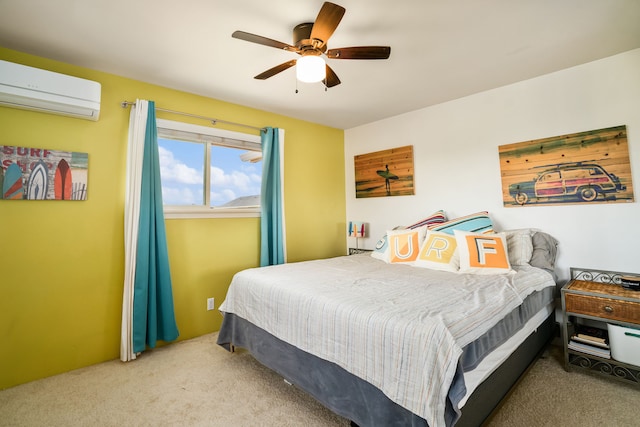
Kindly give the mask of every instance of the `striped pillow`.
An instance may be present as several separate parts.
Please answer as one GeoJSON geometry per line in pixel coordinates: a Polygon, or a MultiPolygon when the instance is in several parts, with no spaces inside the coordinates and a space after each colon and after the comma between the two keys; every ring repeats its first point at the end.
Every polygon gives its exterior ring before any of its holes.
{"type": "Polygon", "coordinates": [[[533,251],[533,247],[532,236],[536,230],[528,228],[530,229],[506,230],[502,232],[506,235],[510,265],[528,265],[532,257],[533,251]]]}
{"type": "Polygon", "coordinates": [[[493,225],[487,211],[482,211],[473,214],[453,219],[440,224],[432,225],[428,226],[430,230],[439,231],[453,235],[454,234],[453,230],[459,230],[468,232],[481,233],[485,234],[493,232],[493,225]]]}
{"type": "Polygon", "coordinates": [[[443,223],[446,221],[446,216],[443,210],[438,210],[431,215],[407,227],[409,229],[414,229],[426,225],[431,225],[443,223]]]}

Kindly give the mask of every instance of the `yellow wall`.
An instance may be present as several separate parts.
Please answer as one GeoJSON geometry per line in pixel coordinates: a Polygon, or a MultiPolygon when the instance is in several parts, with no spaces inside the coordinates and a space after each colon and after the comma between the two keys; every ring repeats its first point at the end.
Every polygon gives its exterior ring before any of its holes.
{"type": "MultiPolygon", "coordinates": [[[[98,81],[102,84],[101,116],[97,122],[0,107],[0,145],[8,145],[85,152],[89,155],[88,200],[76,202],[48,201],[0,201],[0,389],[119,357],[123,269],[123,219],[126,149],[129,110],[119,107],[122,100],[151,99],[160,107],[259,126],[285,128],[285,187],[287,242],[289,262],[342,255],[345,249],[344,131],[278,115],[0,48],[1,59],[98,81]],[[332,165],[332,175],[326,175],[326,165],[332,165]]],[[[218,311],[206,311],[206,297],[216,297],[216,306],[222,302],[233,274],[241,269],[259,265],[259,220],[255,218],[240,219],[174,219],[166,221],[176,314],[181,340],[218,330],[222,319],[218,311]]],[[[186,119],[157,113],[159,118],[186,119]]]]}

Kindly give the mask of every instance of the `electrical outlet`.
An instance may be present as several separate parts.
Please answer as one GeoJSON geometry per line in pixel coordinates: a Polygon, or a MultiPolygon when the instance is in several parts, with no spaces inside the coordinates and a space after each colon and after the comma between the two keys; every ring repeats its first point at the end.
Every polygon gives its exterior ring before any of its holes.
{"type": "Polygon", "coordinates": [[[207,310],[214,310],[215,308],[215,302],[214,298],[208,298],[207,301],[207,310]]]}

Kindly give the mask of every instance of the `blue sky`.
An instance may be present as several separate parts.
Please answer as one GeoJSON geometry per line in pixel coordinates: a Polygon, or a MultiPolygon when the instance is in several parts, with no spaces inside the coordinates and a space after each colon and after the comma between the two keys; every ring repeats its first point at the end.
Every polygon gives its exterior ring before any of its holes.
{"type": "MultiPolygon", "coordinates": [[[[163,201],[165,205],[201,205],[203,198],[203,174],[204,152],[203,144],[175,141],[159,138],[160,165],[163,188],[163,201]]],[[[211,158],[211,205],[216,207],[242,196],[260,195],[261,172],[262,166],[261,162],[256,163],[242,162],[238,156],[245,151],[238,149],[213,146],[211,158]]]]}

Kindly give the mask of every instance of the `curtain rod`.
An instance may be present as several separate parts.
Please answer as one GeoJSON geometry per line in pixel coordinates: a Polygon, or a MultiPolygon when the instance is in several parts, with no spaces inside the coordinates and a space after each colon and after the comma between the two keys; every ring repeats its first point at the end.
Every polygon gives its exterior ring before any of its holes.
{"type": "MultiPolygon", "coordinates": [[[[205,120],[210,121],[213,126],[219,123],[237,126],[248,128],[261,132],[266,130],[266,128],[261,128],[249,125],[216,119],[189,113],[182,112],[161,108],[155,107],[156,111],[159,111],[174,114],[186,116],[205,120]]],[[[135,106],[136,102],[124,101],[120,103],[122,108],[126,108],[130,106],[135,106]]]]}

